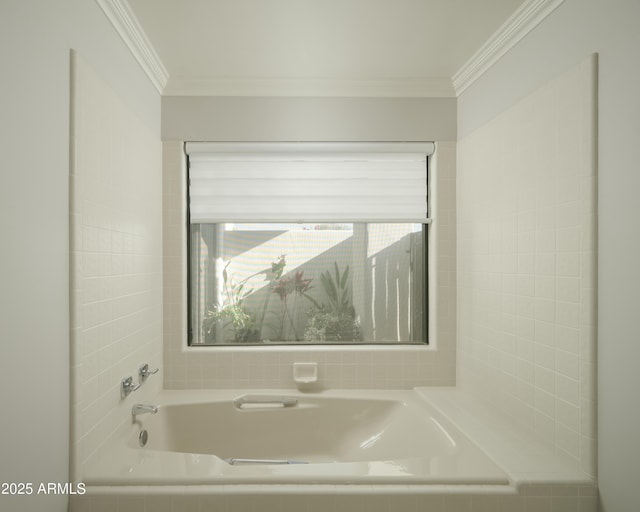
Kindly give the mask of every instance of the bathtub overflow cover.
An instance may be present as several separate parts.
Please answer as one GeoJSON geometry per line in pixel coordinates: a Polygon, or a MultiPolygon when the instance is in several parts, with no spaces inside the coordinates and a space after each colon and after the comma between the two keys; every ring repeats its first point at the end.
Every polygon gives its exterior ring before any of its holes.
{"type": "Polygon", "coordinates": [[[144,447],[146,444],[148,440],[148,434],[147,430],[142,430],[139,434],[139,443],[141,447],[144,447]]]}

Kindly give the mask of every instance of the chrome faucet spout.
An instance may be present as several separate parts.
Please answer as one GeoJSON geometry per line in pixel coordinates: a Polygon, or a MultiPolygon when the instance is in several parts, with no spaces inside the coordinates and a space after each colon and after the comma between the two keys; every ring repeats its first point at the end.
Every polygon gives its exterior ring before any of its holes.
{"type": "Polygon", "coordinates": [[[157,406],[141,404],[136,404],[132,406],[131,414],[134,418],[138,415],[150,413],[148,414],[155,414],[159,411],[157,406]]]}

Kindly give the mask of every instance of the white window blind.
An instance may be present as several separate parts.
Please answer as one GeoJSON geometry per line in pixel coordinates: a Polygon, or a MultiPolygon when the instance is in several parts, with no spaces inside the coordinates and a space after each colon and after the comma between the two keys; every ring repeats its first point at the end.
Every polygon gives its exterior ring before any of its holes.
{"type": "Polygon", "coordinates": [[[208,143],[195,142],[185,144],[189,159],[189,186],[191,223],[213,223],[251,221],[278,222],[359,222],[374,221],[407,222],[427,222],[427,156],[433,153],[434,143],[208,143]]]}

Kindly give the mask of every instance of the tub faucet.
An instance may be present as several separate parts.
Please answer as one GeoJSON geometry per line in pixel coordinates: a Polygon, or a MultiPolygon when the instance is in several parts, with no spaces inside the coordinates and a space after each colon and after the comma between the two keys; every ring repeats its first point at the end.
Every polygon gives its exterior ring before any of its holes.
{"type": "Polygon", "coordinates": [[[141,404],[134,404],[132,408],[131,412],[134,419],[138,415],[150,413],[153,414],[157,413],[158,409],[157,406],[141,404]]]}

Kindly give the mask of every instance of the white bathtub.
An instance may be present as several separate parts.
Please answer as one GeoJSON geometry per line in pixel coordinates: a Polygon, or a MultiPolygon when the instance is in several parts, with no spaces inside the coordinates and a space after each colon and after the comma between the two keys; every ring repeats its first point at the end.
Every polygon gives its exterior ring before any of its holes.
{"type": "Polygon", "coordinates": [[[83,481],[88,485],[156,485],[272,483],[277,484],[319,483],[324,484],[457,484],[508,485],[509,478],[491,459],[413,391],[328,391],[309,395],[292,391],[164,391],[154,405],[159,407],[158,413],[139,416],[122,435],[111,441],[94,455],[83,468],[83,481]],[[233,401],[245,395],[291,399],[288,407],[275,407],[261,404],[239,408],[233,401]],[[138,438],[142,429],[148,432],[148,443],[141,448],[138,438]]]}

